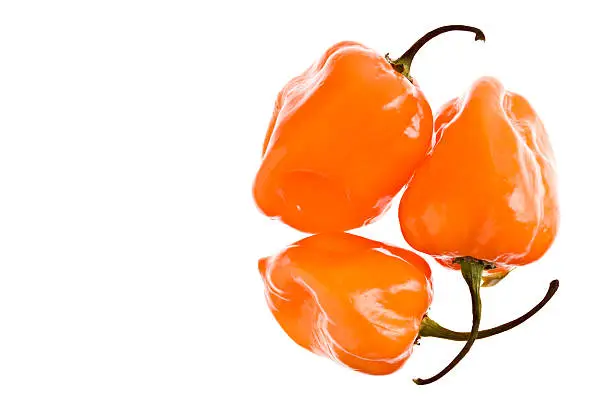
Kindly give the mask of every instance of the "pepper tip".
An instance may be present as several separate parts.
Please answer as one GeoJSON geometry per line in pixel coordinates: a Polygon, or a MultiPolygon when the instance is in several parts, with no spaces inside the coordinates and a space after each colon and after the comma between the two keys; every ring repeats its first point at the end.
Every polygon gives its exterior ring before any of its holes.
{"type": "Polygon", "coordinates": [[[266,272],[269,260],[269,258],[268,257],[264,257],[258,260],[258,270],[263,277],[266,272]]]}

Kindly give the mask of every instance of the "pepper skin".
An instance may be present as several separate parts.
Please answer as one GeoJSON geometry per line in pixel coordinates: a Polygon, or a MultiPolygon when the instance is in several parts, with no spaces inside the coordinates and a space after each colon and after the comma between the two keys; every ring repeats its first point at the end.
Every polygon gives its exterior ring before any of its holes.
{"type": "MultiPolygon", "coordinates": [[[[389,374],[399,369],[411,354],[413,346],[419,338],[433,337],[456,341],[467,341],[473,333],[449,330],[425,314],[432,300],[431,272],[427,262],[418,255],[406,250],[346,233],[337,232],[314,235],[291,245],[279,254],[259,260],[259,270],[263,280],[268,305],[274,316],[286,333],[299,345],[317,354],[322,355],[353,369],[373,375],[389,374]]],[[[542,300],[527,313],[507,323],[475,333],[477,338],[484,338],[500,334],[521,324],[537,313],[554,296],[560,282],[554,280],[542,300]]]]}
{"type": "Polygon", "coordinates": [[[416,254],[406,250],[345,233],[327,233],[309,237],[290,246],[278,255],[260,260],[259,269],[263,279],[268,304],[276,319],[287,334],[300,346],[364,373],[379,375],[391,373],[399,369],[410,355],[422,321],[432,300],[431,272],[427,262],[416,254]]]}
{"type": "Polygon", "coordinates": [[[432,378],[414,380],[418,384],[427,384],[437,380],[447,373],[467,354],[475,339],[480,324],[481,304],[479,292],[482,279],[492,278],[489,284],[501,279],[512,267],[531,263],[540,258],[550,247],[556,235],[559,216],[553,153],[544,127],[531,105],[522,96],[505,90],[501,83],[494,78],[484,77],[475,82],[467,94],[446,104],[435,119],[436,145],[415,173],[400,202],[399,219],[404,238],[414,249],[431,255],[447,266],[458,265],[468,285],[472,299],[472,328],[470,338],[458,356],[443,370],[432,378]]]}
{"type": "Polygon", "coordinates": [[[556,235],[559,215],[553,153],[544,126],[531,106],[522,96],[505,90],[500,82],[494,78],[484,77],[475,82],[467,95],[447,103],[436,117],[435,126],[437,144],[432,153],[415,173],[400,202],[399,215],[402,232],[407,242],[415,249],[434,256],[448,266],[458,257],[468,256],[506,268],[528,264],[537,260],[549,249],[556,235]]]}
{"type": "Polygon", "coordinates": [[[278,95],[263,147],[263,158],[253,186],[253,193],[256,204],[264,214],[274,217],[299,230],[313,233],[350,230],[369,223],[385,212],[393,198],[406,183],[432,146],[433,120],[431,109],[419,87],[409,74],[412,59],[418,50],[430,39],[444,32],[455,30],[471,31],[477,34],[477,39],[484,39],[482,32],[472,27],[460,26],[446,26],[428,33],[395,62],[356,42],[341,42],[328,49],[319,60],[301,75],[291,80],[278,95]]]}

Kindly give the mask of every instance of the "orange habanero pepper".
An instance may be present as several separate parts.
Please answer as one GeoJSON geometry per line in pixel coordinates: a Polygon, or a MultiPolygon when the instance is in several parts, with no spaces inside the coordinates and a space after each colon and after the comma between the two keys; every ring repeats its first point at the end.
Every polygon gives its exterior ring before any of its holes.
{"type": "Polygon", "coordinates": [[[435,119],[436,144],[433,150],[416,171],[400,202],[399,219],[404,238],[414,249],[431,255],[447,266],[459,266],[471,290],[473,318],[472,335],[462,351],[452,363],[436,376],[426,380],[414,380],[421,384],[432,382],[444,375],[465,355],[471,346],[479,326],[481,309],[479,293],[483,271],[497,270],[499,279],[512,267],[535,262],[550,248],[556,234],[559,218],[553,153],[544,127],[531,105],[522,96],[505,90],[500,82],[493,78],[485,77],[476,81],[464,97],[455,99],[444,106],[435,119]]]}
{"type": "MultiPolygon", "coordinates": [[[[259,269],[264,282],[266,297],[270,310],[285,332],[300,346],[358,371],[376,375],[389,374],[399,369],[410,355],[418,337],[435,337],[459,341],[468,339],[470,333],[455,332],[444,328],[426,316],[432,297],[431,271],[426,261],[413,252],[346,233],[338,232],[315,235],[294,243],[279,254],[259,260],[259,269]]],[[[554,294],[556,288],[552,284],[546,297],[531,311],[512,322],[478,333],[478,338],[488,337],[513,328],[535,314],[554,294]]]]}
{"type": "Polygon", "coordinates": [[[346,231],[370,223],[387,209],[391,200],[407,182],[432,145],[433,121],[431,109],[422,92],[410,75],[410,67],[414,56],[425,43],[439,34],[454,30],[470,31],[476,34],[476,39],[484,40],[484,34],[476,28],[458,25],[452,25],[433,30],[418,41],[398,59],[393,61],[356,42],[341,42],[328,49],[318,61],[302,74],[291,80],[278,95],[263,147],[263,159],[253,186],[254,199],[262,212],[304,232],[346,231]]]}

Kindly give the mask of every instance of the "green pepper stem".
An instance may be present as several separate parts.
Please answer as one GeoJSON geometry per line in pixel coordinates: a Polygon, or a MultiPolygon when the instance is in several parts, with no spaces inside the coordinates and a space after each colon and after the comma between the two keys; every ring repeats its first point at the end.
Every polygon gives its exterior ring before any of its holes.
{"type": "Polygon", "coordinates": [[[480,40],[485,41],[485,34],[479,29],[474,27],[463,25],[446,25],[448,26],[443,26],[431,31],[423,36],[408,49],[402,56],[395,60],[391,60],[388,53],[385,56],[386,60],[392,65],[395,70],[403,75],[411,81],[410,70],[413,59],[417,53],[427,42],[441,34],[451,31],[466,31],[474,33],[476,41],[480,40]]]}
{"type": "MultiPolygon", "coordinates": [[[[550,284],[547,292],[544,298],[528,312],[518,318],[504,324],[485,330],[477,332],[477,339],[482,339],[502,333],[511,329],[523,323],[533,316],[547,304],[557,291],[559,284],[559,280],[553,280],[550,284]]],[[[442,326],[427,316],[425,316],[421,324],[419,334],[420,337],[432,337],[456,341],[467,341],[471,333],[465,332],[459,332],[448,329],[442,326]]]]}
{"type": "Polygon", "coordinates": [[[472,327],[466,343],[462,349],[452,361],[441,371],[437,374],[427,379],[422,379],[418,378],[413,380],[416,384],[421,385],[429,384],[436,381],[441,378],[453,369],[467,354],[477,338],[481,317],[481,308],[480,289],[483,270],[492,268],[491,264],[469,257],[455,258],[455,262],[460,264],[463,277],[467,284],[470,291],[472,307],[472,327]]]}

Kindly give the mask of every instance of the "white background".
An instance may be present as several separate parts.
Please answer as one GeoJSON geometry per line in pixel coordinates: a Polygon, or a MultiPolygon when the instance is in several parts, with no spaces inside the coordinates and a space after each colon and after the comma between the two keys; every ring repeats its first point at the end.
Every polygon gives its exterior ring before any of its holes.
{"type": "MultiPolygon", "coordinates": [[[[3,1],[0,6],[0,407],[310,407],[465,406],[480,407],[551,406],[573,402],[592,407],[609,406],[608,385],[611,272],[609,263],[611,219],[610,43],[609,16],[603,2],[491,1],[281,1],[225,2],[187,1],[22,1],[3,1]],[[562,281],[558,294],[537,317],[511,332],[477,343],[468,357],[445,379],[423,388],[412,384],[411,377],[433,375],[453,357],[462,344],[425,339],[401,371],[387,377],[373,377],[351,371],[298,348],[281,330],[268,311],[256,266],[258,257],[272,254],[304,235],[264,217],[254,207],[250,190],[276,92],[332,44],[349,38],[396,57],[424,33],[443,24],[472,24],[485,30],[487,43],[475,43],[470,33],[450,33],[433,41],[416,57],[413,72],[434,109],[465,90],[480,75],[495,75],[510,89],[526,96],[538,110],[549,132],[558,160],[562,222],[556,244],[540,262],[516,271],[497,287],[483,290],[484,328],[516,317],[538,302],[553,277],[562,281]]],[[[436,297],[430,315],[456,329],[467,329],[470,321],[469,296],[459,274],[432,264],[436,297]]],[[[394,208],[381,221],[357,233],[403,246],[394,208]]]]}

